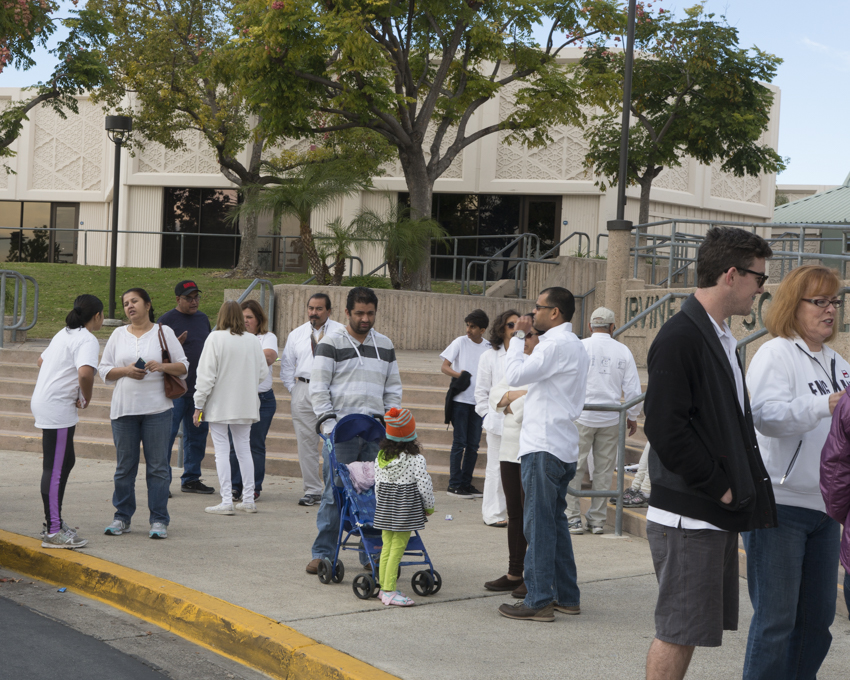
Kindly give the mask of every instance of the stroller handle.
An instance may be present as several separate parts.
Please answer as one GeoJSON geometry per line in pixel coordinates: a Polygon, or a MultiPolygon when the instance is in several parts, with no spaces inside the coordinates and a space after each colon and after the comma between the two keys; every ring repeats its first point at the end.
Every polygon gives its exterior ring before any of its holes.
{"type": "MultiPolygon", "coordinates": [[[[317,433],[323,440],[328,438],[323,433],[321,429],[322,424],[328,420],[337,418],[336,414],[332,412],[328,412],[319,418],[315,428],[317,433]]],[[[371,417],[375,419],[385,427],[385,420],[383,414],[372,414],[371,417]]]]}

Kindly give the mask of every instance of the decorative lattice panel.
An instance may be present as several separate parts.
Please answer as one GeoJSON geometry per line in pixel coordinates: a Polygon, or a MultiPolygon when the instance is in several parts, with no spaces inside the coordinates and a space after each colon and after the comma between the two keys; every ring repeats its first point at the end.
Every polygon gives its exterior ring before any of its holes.
{"type": "Polygon", "coordinates": [[[754,176],[746,175],[742,177],[738,177],[720,170],[718,163],[711,167],[711,195],[714,197],[756,204],[762,203],[761,196],[761,176],[754,176]]]}
{"type": "Polygon", "coordinates": [[[220,168],[214,152],[202,134],[197,131],[189,130],[184,132],[180,136],[186,147],[178,150],[170,150],[155,142],[147,142],[144,150],[137,153],[139,173],[191,174],[201,174],[220,175],[220,168]]]}
{"type": "Polygon", "coordinates": [[[689,192],[689,182],[690,178],[689,173],[689,163],[687,159],[683,159],[681,166],[664,169],[658,177],[653,182],[653,188],[660,188],[685,192],[689,192]]]}

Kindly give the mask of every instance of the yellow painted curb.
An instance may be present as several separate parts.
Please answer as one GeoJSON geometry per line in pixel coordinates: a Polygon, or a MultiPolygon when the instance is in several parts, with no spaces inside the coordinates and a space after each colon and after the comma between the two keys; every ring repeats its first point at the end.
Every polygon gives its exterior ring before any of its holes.
{"type": "Polygon", "coordinates": [[[0,565],[28,576],[66,587],[83,595],[97,599],[157,625],[216,652],[282,680],[398,680],[393,676],[304,635],[267,617],[209,595],[151,575],[73,550],[50,550],[41,548],[39,540],[0,530],[0,565]]]}

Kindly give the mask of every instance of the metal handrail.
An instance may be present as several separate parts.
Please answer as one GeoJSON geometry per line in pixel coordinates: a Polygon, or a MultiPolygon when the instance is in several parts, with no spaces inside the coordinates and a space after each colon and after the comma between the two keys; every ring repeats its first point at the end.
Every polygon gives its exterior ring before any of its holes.
{"type": "Polygon", "coordinates": [[[623,498],[625,483],[625,457],[627,421],[627,410],[644,401],[646,393],[642,394],[622,404],[585,404],[583,410],[588,411],[619,412],[617,463],[617,489],[614,493],[610,490],[592,491],[576,490],[569,486],[567,491],[569,495],[586,498],[603,497],[616,497],[615,526],[614,534],[618,537],[622,537],[623,498]]]}
{"type": "Polygon", "coordinates": [[[26,331],[34,327],[37,322],[38,316],[39,288],[37,281],[31,276],[12,270],[0,270],[0,348],[4,348],[5,330],[12,330],[11,340],[16,342],[18,330],[26,331]],[[6,325],[6,300],[7,280],[10,276],[15,279],[15,290],[13,296],[12,325],[6,325]],[[33,320],[26,325],[27,299],[27,281],[31,281],[34,287],[33,320]]]}
{"type": "MultiPolygon", "coordinates": [[[[461,288],[462,294],[465,288],[469,294],[471,275],[471,266],[480,264],[484,267],[483,282],[485,293],[486,291],[487,269],[490,262],[505,261],[501,255],[508,251],[521,242],[521,256],[517,260],[519,264],[514,270],[515,288],[519,298],[525,297],[523,287],[525,276],[525,264],[519,260],[529,258],[529,241],[536,240],[535,259],[541,259],[539,255],[540,249],[540,237],[533,233],[527,232],[517,236],[505,246],[489,256],[478,256],[467,265],[464,255],[463,258],[461,288]]],[[[458,256],[455,251],[455,261],[458,256]]]]}
{"type": "Polygon", "coordinates": [[[605,238],[609,238],[609,234],[605,232],[601,232],[597,235],[596,242],[596,246],[595,255],[598,257],[600,253],[600,239],[604,237],[605,238]]]}
{"type": "Polygon", "coordinates": [[[554,252],[560,252],[560,248],[572,238],[578,236],[579,244],[578,248],[580,253],[582,252],[581,247],[582,237],[587,238],[588,247],[587,252],[589,256],[591,243],[589,235],[585,232],[575,231],[555,245],[536,259],[545,259],[554,252]]]}
{"type": "Polygon", "coordinates": [[[581,307],[581,325],[579,329],[580,334],[576,334],[581,338],[583,338],[585,327],[585,315],[586,303],[585,301],[588,296],[596,292],[596,287],[594,286],[593,288],[583,294],[579,295],[574,295],[574,300],[582,300],[581,307]]]}
{"type": "MultiPolygon", "coordinates": [[[[470,260],[467,264],[467,256],[461,256],[463,264],[466,270],[466,277],[461,283],[461,294],[466,290],[466,294],[473,295],[470,291],[471,280],[471,267],[477,264],[479,265],[491,262],[514,262],[518,264],[526,264],[530,263],[545,264],[559,266],[560,263],[552,260],[540,260],[522,257],[493,257],[486,260],[478,259],[470,260]]],[[[476,295],[485,295],[486,291],[486,269],[485,267],[483,280],[484,288],[482,293],[476,295]]],[[[432,255],[431,258],[444,258],[449,259],[455,256],[448,256],[432,255]]],[[[516,271],[517,267],[515,270],[515,277],[517,276],[516,271]]],[[[519,291],[522,292],[522,287],[519,291]]]]}
{"type": "Polygon", "coordinates": [[[686,298],[691,295],[688,293],[684,293],[670,292],[661,297],[661,298],[631,319],[622,326],[616,329],[612,335],[615,338],[646,317],[665,303],[671,299],[686,298]]]}

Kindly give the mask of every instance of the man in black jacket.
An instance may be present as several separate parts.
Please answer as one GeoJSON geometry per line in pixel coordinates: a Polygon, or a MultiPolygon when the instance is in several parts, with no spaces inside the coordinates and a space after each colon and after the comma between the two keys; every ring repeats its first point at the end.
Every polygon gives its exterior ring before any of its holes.
{"type": "Polygon", "coordinates": [[[720,646],[723,630],[736,630],[738,614],[738,532],[777,525],[776,510],[771,485],[760,456],[736,342],[725,320],[733,315],[750,314],[755,297],[764,290],[766,260],[772,253],[768,244],[757,235],[739,229],[724,227],[710,229],[697,255],[698,289],[661,329],[648,354],[649,379],[645,407],[645,431],[651,445],[649,468],[652,488],[647,515],[647,533],[660,589],[655,613],[656,635],[647,658],[647,680],[679,680],[685,676],[695,646],[720,646]]]}

